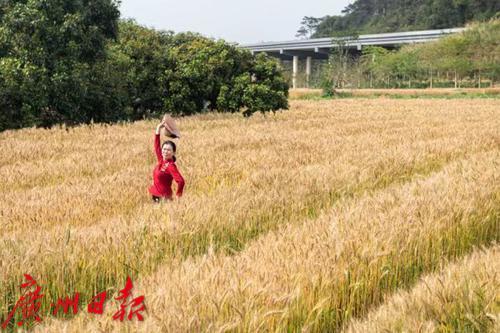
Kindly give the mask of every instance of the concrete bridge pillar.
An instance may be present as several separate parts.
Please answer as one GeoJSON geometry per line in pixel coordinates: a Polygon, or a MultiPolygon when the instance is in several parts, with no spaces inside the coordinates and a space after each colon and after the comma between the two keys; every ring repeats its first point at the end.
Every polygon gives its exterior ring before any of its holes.
{"type": "Polygon", "coordinates": [[[306,87],[309,88],[309,85],[311,73],[311,68],[312,58],[311,56],[307,56],[306,61],[306,87]]]}
{"type": "Polygon", "coordinates": [[[296,89],[297,87],[297,81],[298,65],[299,57],[295,55],[293,57],[293,66],[292,81],[292,85],[293,89],[296,89]]]}

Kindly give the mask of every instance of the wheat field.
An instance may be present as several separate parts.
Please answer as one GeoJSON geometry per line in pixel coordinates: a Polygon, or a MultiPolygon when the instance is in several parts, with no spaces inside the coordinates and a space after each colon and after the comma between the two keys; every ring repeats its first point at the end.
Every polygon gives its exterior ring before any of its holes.
{"type": "Polygon", "coordinates": [[[499,266],[499,262],[500,220],[500,102],[494,99],[426,100],[398,100],[381,98],[310,101],[291,101],[290,110],[245,118],[237,114],[211,113],[176,119],[183,136],[178,142],[177,164],[187,183],[182,199],[153,205],[147,191],[156,159],[152,150],[155,121],[107,125],[86,125],[73,128],[27,129],[0,133],[0,317],[3,322],[21,294],[19,288],[25,274],[31,274],[41,286],[44,296],[40,312],[42,320],[34,330],[57,332],[121,331],[162,332],[341,332],[389,331],[412,332],[496,332],[500,326],[499,266]],[[134,282],[134,295],[145,295],[145,321],[120,322],[111,319],[120,305],[109,297],[103,316],[86,313],[86,305],[95,294],[106,289],[114,297],[129,275],[134,282]],[[50,302],[80,292],[79,314],[55,317],[49,314],[50,302]]]}

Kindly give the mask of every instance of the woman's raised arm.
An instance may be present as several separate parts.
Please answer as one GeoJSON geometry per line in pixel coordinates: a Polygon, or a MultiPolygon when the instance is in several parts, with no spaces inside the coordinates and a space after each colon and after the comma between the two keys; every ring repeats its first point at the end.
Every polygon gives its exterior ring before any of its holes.
{"type": "Polygon", "coordinates": [[[160,137],[160,133],[161,129],[164,125],[162,121],[157,127],[155,132],[154,145],[155,153],[157,157],[158,162],[162,162],[163,160],[162,154],[161,152],[160,137]]]}

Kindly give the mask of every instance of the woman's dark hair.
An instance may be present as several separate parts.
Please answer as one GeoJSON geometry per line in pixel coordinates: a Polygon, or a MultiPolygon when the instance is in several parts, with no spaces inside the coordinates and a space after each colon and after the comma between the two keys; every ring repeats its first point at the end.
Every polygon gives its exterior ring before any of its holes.
{"type": "MultiPolygon", "coordinates": [[[[162,149],[165,144],[169,144],[171,147],[174,153],[175,154],[176,152],[176,145],[173,141],[169,140],[165,141],[162,145],[162,149]]],[[[174,154],[173,159],[174,163],[176,160],[176,158],[174,154]]]]}

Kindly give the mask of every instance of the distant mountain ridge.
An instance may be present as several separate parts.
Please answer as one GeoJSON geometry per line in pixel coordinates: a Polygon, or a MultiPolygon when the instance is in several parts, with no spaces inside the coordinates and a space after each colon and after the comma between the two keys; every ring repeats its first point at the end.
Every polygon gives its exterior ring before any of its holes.
{"type": "Polygon", "coordinates": [[[435,29],[461,27],[471,21],[484,21],[500,14],[500,0],[357,0],[342,11],[343,15],[331,16],[325,16],[321,18],[309,17],[304,17],[296,36],[305,38],[309,37],[314,38],[358,34],[435,29]]]}

